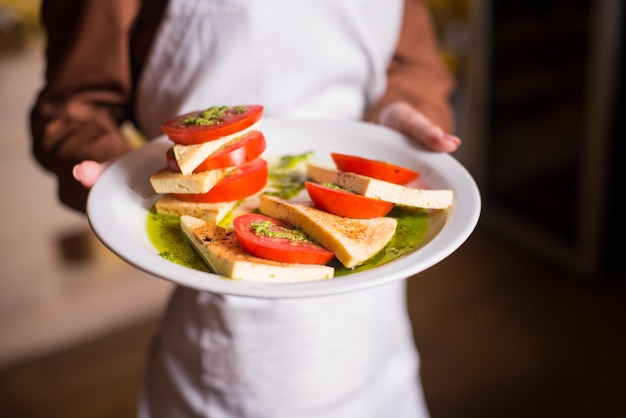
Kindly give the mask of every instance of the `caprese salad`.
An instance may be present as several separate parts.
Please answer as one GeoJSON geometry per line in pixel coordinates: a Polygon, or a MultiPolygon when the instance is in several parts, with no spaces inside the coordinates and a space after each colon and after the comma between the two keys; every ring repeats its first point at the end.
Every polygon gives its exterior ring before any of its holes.
{"type": "Polygon", "coordinates": [[[370,260],[390,243],[396,232],[398,220],[388,215],[395,208],[406,207],[444,210],[452,204],[452,191],[413,188],[407,185],[419,177],[419,173],[404,167],[355,155],[331,153],[335,168],[307,164],[302,187],[309,199],[292,201],[264,193],[269,173],[267,161],[262,157],[267,145],[260,128],[264,107],[257,105],[221,106],[177,116],[163,124],[162,130],[174,144],[165,154],[165,167],[150,177],[155,192],[162,195],[155,205],[156,214],[179,217],[181,230],[213,272],[234,279],[274,282],[285,282],[326,279],[334,276],[334,267],[355,268],[370,260]],[[257,199],[257,205],[245,213],[236,215],[226,226],[220,223],[245,199],[257,199]]]}

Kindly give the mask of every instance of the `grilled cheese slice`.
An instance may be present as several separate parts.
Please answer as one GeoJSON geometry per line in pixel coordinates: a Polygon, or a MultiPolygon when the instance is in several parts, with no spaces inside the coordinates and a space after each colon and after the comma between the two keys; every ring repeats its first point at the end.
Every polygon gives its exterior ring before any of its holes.
{"type": "Polygon", "coordinates": [[[151,176],[150,181],[153,188],[156,193],[206,193],[218,182],[225,177],[228,172],[233,168],[223,169],[219,169],[209,170],[197,173],[186,175],[164,168],[151,176]]]}
{"type": "Polygon", "coordinates": [[[387,217],[382,217],[370,219],[355,219],[338,216],[318,209],[308,202],[292,202],[268,195],[260,195],[260,212],[268,216],[283,220],[302,230],[315,241],[325,248],[333,252],[339,261],[346,267],[350,268],[360,265],[378,253],[389,243],[395,232],[397,224],[395,219],[387,217]]]}
{"type": "Polygon", "coordinates": [[[348,172],[344,172],[309,164],[307,167],[307,176],[320,183],[333,183],[354,193],[367,197],[374,198],[390,202],[395,204],[415,207],[427,209],[446,209],[453,204],[453,191],[446,189],[420,189],[408,187],[348,172]]]}
{"type": "Polygon", "coordinates": [[[234,233],[211,223],[188,215],[184,215],[180,217],[182,230],[199,253],[215,273],[229,278],[259,282],[280,283],[312,281],[333,278],[334,270],[331,266],[318,265],[283,263],[264,259],[250,255],[241,248],[234,233]]]}
{"type": "Polygon", "coordinates": [[[217,224],[223,220],[237,205],[238,201],[214,203],[199,203],[183,201],[176,198],[170,195],[165,194],[156,201],[155,208],[158,214],[175,216],[188,215],[205,220],[212,223],[217,224]]]}
{"type": "Polygon", "coordinates": [[[182,174],[189,175],[209,156],[236,139],[253,130],[259,130],[262,124],[262,118],[251,126],[236,133],[224,136],[218,139],[199,144],[189,145],[174,144],[173,149],[174,155],[182,174]]]}

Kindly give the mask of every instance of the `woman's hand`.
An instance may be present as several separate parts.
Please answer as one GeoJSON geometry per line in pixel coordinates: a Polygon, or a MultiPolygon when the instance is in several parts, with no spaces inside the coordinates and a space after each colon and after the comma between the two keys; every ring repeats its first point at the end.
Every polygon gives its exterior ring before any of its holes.
{"type": "Polygon", "coordinates": [[[87,188],[91,188],[95,183],[100,176],[104,171],[110,164],[110,162],[106,162],[100,163],[95,161],[87,160],[75,165],[72,172],[75,179],[80,182],[83,186],[87,188]]]}
{"type": "Polygon", "coordinates": [[[445,152],[450,153],[455,151],[461,143],[460,139],[453,135],[445,133],[440,127],[434,124],[425,116],[411,105],[405,102],[398,101],[390,104],[385,107],[380,114],[378,121],[381,124],[397,130],[421,143],[426,147],[434,151],[445,152]]]}

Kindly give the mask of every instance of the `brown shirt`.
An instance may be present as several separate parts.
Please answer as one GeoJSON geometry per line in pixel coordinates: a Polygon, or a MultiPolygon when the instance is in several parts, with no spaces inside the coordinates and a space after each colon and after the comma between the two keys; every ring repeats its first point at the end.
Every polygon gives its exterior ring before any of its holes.
{"type": "MultiPolygon", "coordinates": [[[[84,160],[107,161],[117,158],[130,150],[119,129],[121,122],[134,121],[135,87],[168,0],[87,0],[80,2],[69,0],[44,0],[42,4],[42,20],[48,35],[46,53],[47,64],[44,85],[31,112],[31,126],[33,141],[33,153],[42,166],[56,174],[58,178],[60,200],[69,207],[84,212],[88,192],[72,176],[71,172],[74,165],[84,160]]],[[[437,56],[435,34],[427,6],[421,0],[406,0],[403,26],[395,54],[388,70],[388,87],[386,93],[364,114],[364,119],[374,121],[383,106],[398,99],[408,101],[447,131],[452,129],[452,116],[447,98],[453,86],[453,80],[437,56]]]]}

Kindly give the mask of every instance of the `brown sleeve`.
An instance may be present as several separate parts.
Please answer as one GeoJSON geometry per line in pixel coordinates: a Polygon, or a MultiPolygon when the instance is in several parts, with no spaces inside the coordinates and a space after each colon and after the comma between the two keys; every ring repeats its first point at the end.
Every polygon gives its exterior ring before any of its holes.
{"type": "Polygon", "coordinates": [[[119,131],[119,124],[130,116],[132,85],[129,58],[129,35],[131,26],[139,7],[139,0],[87,0],[78,2],[70,0],[44,0],[42,4],[42,21],[47,34],[45,83],[31,111],[31,126],[33,154],[42,166],[56,174],[58,178],[59,198],[65,205],[80,211],[85,211],[87,192],[72,176],[71,172],[74,165],[83,160],[107,161],[119,157],[130,149],[119,131]]]}
{"type": "Polygon", "coordinates": [[[453,120],[449,100],[449,96],[454,86],[454,81],[451,75],[438,56],[436,34],[428,6],[421,0],[405,0],[403,24],[397,47],[391,63],[388,69],[388,83],[387,90],[380,100],[369,109],[365,116],[366,120],[375,121],[384,106],[395,101],[405,101],[411,104],[446,131],[451,133],[453,126],[453,120]]]}

